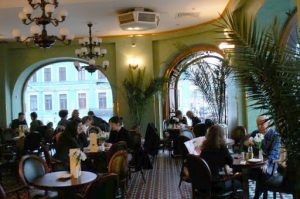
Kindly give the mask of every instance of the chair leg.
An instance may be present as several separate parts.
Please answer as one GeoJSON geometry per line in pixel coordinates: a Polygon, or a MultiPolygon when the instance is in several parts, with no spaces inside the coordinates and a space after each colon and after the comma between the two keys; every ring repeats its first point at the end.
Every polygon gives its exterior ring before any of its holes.
{"type": "Polygon", "coordinates": [[[280,199],[283,199],[283,197],[282,193],[279,193],[280,197],[280,199]]]}
{"type": "Polygon", "coordinates": [[[273,192],[273,199],[276,199],[276,192],[273,192]]]}
{"type": "Polygon", "coordinates": [[[143,182],[146,183],[144,173],[142,169],[140,171],[142,176],[143,182]]]}
{"type": "Polygon", "coordinates": [[[178,188],[180,188],[182,183],[182,178],[180,176],[180,180],[179,183],[178,188]]]}

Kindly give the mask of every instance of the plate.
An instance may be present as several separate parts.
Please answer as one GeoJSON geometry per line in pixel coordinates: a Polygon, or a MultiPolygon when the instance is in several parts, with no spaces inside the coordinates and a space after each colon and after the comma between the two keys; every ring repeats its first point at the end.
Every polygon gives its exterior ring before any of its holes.
{"type": "Polygon", "coordinates": [[[63,180],[70,179],[72,175],[69,173],[63,173],[65,174],[61,174],[58,176],[58,180],[63,180]]]}
{"type": "Polygon", "coordinates": [[[262,159],[254,158],[248,159],[248,162],[251,163],[257,163],[262,162],[262,159]]]}

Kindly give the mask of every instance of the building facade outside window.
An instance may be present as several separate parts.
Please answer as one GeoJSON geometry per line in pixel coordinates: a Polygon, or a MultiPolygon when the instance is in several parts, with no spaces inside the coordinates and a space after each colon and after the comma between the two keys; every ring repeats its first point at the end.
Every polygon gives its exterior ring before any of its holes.
{"type": "Polygon", "coordinates": [[[59,94],[59,102],[60,110],[67,110],[67,94],[59,94]]]}
{"type": "Polygon", "coordinates": [[[98,80],[105,79],[106,79],[105,75],[100,71],[97,71],[98,76],[98,80]]]}
{"type": "Polygon", "coordinates": [[[52,95],[48,94],[46,95],[45,96],[45,110],[48,111],[52,110],[52,95]]]}
{"type": "Polygon", "coordinates": [[[35,73],[33,73],[30,79],[30,82],[34,83],[37,82],[37,74],[35,73]]]}
{"type": "Polygon", "coordinates": [[[85,70],[80,70],[82,71],[78,71],[78,80],[85,80],[85,70]]]}
{"type": "Polygon", "coordinates": [[[50,82],[51,80],[51,68],[44,68],[44,81],[46,82],[50,82]]]}
{"type": "Polygon", "coordinates": [[[30,110],[31,112],[39,110],[36,108],[38,107],[37,100],[37,95],[30,95],[30,110]]]}
{"type": "Polygon", "coordinates": [[[106,93],[105,92],[102,92],[98,93],[98,101],[99,109],[106,109],[107,107],[107,103],[106,105],[107,101],[106,103],[107,99],[106,98],[106,93]]]}
{"type": "Polygon", "coordinates": [[[78,105],[79,109],[86,109],[86,103],[87,105],[86,100],[86,93],[78,93],[78,105]]]}
{"type": "Polygon", "coordinates": [[[66,81],[66,67],[59,67],[59,81],[66,81]]]}
{"type": "MultiPolygon", "coordinates": [[[[79,109],[80,117],[86,116],[88,111],[93,111],[95,115],[104,119],[107,121],[114,115],[113,110],[113,99],[112,90],[108,80],[102,72],[98,71],[91,74],[85,72],[84,80],[78,80],[78,72],[74,66],[73,61],[63,61],[42,66],[31,74],[33,74],[27,78],[28,80],[24,85],[23,100],[24,98],[23,107],[26,118],[30,118],[30,114],[32,111],[36,111],[40,120],[45,124],[52,122],[55,128],[59,120],[58,112],[62,109],[66,109],[69,113],[68,117],[70,117],[70,113],[75,109],[79,109]],[[106,93],[106,99],[101,98],[101,105],[102,109],[99,108],[99,93],[106,93]],[[66,76],[65,81],[59,81],[63,79],[64,70],[63,66],[66,70],[65,71],[66,76]],[[101,80],[97,79],[100,73],[101,80]],[[31,80],[36,78],[36,83],[31,80]],[[52,73],[57,76],[52,76],[51,72],[52,73]],[[51,96],[44,97],[49,94],[51,96]],[[36,96],[31,98],[30,96],[36,96]]],[[[83,62],[82,65],[86,65],[83,62]]]]}

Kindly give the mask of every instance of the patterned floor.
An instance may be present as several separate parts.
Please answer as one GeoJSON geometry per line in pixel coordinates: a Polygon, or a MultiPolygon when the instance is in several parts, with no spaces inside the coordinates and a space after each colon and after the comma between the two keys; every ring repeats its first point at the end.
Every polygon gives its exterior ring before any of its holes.
{"type": "MultiPolygon", "coordinates": [[[[179,175],[181,167],[181,163],[180,159],[175,159],[169,157],[168,153],[164,153],[160,152],[160,153],[154,162],[153,169],[145,171],[146,184],[145,182],[144,184],[140,173],[134,173],[130,182],[129,183],[128,194],[127,198],[132,199],[191,199],[191,184],[183,182],[180,188],[178,188],[179,180],[179,175]]],[[[255,186],[255,182],[249,181],[250,188],[249,189],[251,199],[254,195],[255,186]]],[[[294,198],[290,195],[283,194],[283,199],[291,199],[294,198]]],[[[268,198],[273,199],[273,194],[269,191],[268,198]]],[[[276,198],[280,198],[278,193],[276,198]]]]}
{"type": "MultiPolygon", "coordinates": [[[[130,199],[191,199],[191,184],[183,182],[180,188],[178,188],[179,180],[179,175],[181,167],[181,163],[180,159],[171,158],[167,152],[163,153],[161,151],[154,162],[152,170],[146,170],[145,173],[146,183],[143,182],[142,178],[140,173],[136,173],[132,174],[132,178],[129,182],[127,193],[127,198],[130,199]]],[[[17,176],[17,172],[11,172],[3,178],[2,184],[5,190],[9,190],[12,188],[17,187],[21,184],[17,176]]],[[[249,181],[250,187],[249,189],[250,193],[250,198],[253,198],[255,186],[255,182],[249,181]]],[[[294,198],[290,195],[283,195],[283,199],[291,199],[294,198]]],[[[269,191],[268,198],[272,198],[273,194],[269,191]]],[[[13,196],[8,199],[16,198],[16,196],[13,196]]],[[[277,193],[277,198],[280,198],[278,194],[277,193]]]]}

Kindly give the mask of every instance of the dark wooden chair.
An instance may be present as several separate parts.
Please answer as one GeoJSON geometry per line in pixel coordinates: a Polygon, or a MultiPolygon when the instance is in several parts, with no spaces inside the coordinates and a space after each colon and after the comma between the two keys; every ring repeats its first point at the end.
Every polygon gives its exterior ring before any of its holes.
{"type": "Polygon", "coordinates": [[[179,136],[178,139],[178,145],[180,153],[182,160],[182,165],[180,174],[179,189],[183,180],[184,181],[190,183],[191,181],[188,170],[187,166],[187,162],[186,158],[188,154],[189,154],[187,149],[184,143],[185,142],[190,140],[191,139],[185,136],[179,136]]]}
{"type": "Polygon", "coordinates": [[[145,141],[143,147],[145,151],[146,152],[154,158],[158,153],[160,146],[160,138],[157,132],[157,130],[154,124],[155,123],[148,123],[145,135],[145,141]]]}
{"type": "Polygon", "coordinates": [[[96,180],[87,187],[85,192],[83,196],[79,194],[78,195],[77,194],[78,198],[87,199],[93,199],[97,198],[106,199],[115,199],[117,195],[118,183],[118,175],[116,174],[110,173],[112,174],[104,174],[100,176],[98,176],[96,180]]]}
{"type": "Polygon", "coordinates": [[[50,198],[54,198],[57,196],[57,192],[53,192],[36,189],[32,186],[32,181],[38,177],[42,176],[49,172],[49,169],[45,161],[39,157],[35,155],[26,155],[21,158],[21,159],[19,163],[19,176],[22,181],[24,185],[30,187],[30,193],[31,197],[42,197],[46,196],[50,198]]]}
{"type": "Polygon", "coordinates": [[[193,128],[193,132],[195,137],[199,137],[204,136],[206,135],[207,127],[204,123],[200,123],[196,124],[193,128]]]}
{"type": "Polygon", "coordinates": [[[197,199],[199,198],[203,199],[220,198],[225,198],[233,196],[234,192],[234,190],[233,189],[229,190],[224,190],[214,189],[214,186],[218,183],[222,182],[222,180],[218,181],[213,181],[210,169],[208,165],[205,161],[205,160],[197,156],[193,155],[187,155],[187,165],[191,180],[192,184],[193,199],[197,199]]]}
{"type": "Polygon", "coordinates": [[[144,152],[141,146],[141,134],[139,133],[135,133],[130,136],[132,136],[131,141],[132,139],[132,149],[128,152],[132,155],[132,159],[130,160],[128,168],[129,168],[129,179],[131,179],[131,174],[135,172],[140,172],[144,183],[146,182],[143,170],[143,163],[144,165],[143,159],[147,154],[144,152]]]}
{"type": "Polygon", "coordinates": [[[44,155],[45,160],[49,169],[50,170],[52,171],[61,170],[67,167],[67,165],[63,162],[59,160],[54,158],[51,154],[49,148],[49,146],[45,144],[42,144],[41,147],[41,149],[44,155]]]}
{"type": "Polygon", "coordinates": [[[115,153],[112,157],[109,162],[108,168],[108,172],[110,173],[114,173],[118,175],[119,183],[121,191],[122,197],[123,199],[126,195],[126,193],[128,181],[128,165],[127,158],[128,154],[127,151],[122,150],[115,153]]]}
{"type": "Polygon", "coordinates": [[[122,150],[127,151],[128,151],[127,143],[124,141],[120,141],[112,145],[107,153],[107,161],[109,164],[110,160],[115,153],[122,150]]]}
{"type": "Polygon", "coordinates": [[[18,187],[7,191],[6,192],[0,184],[0,197],[1,199],[12,198],[16,198],[20,199],[29,198],[29,195],[28,188],[29,187],[25,186],[18,187]]]}

